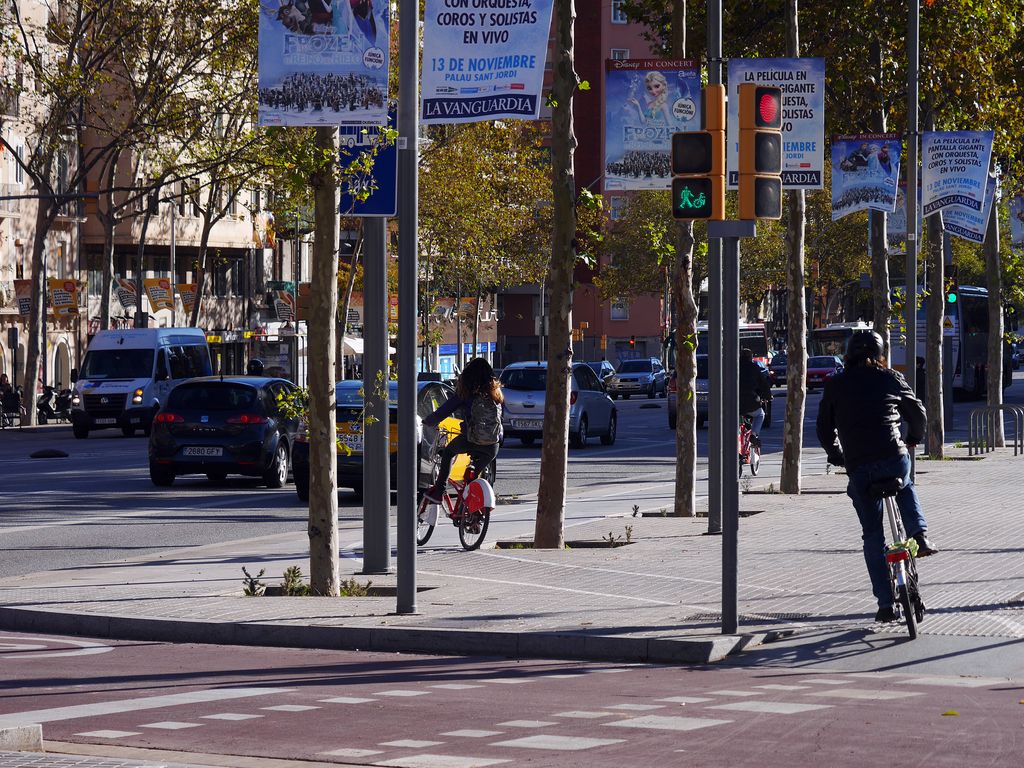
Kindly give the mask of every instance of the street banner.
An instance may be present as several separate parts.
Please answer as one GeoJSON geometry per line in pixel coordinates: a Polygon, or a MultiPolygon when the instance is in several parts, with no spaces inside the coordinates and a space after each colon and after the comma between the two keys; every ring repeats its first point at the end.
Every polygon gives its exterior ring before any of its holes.
{"type": "Polygon", "coordinates": [[[554,0],[426,0],[423,26],[422,81],[422,122],[429,124],[474,122],[506,118],[532,120],[538,119],[543,98],[543,83],[554,0]]]}
{"type": "Polygon", "coordinates": [[[458,317],[463,320],[470,320],[475,319],[477,312],[477,307],[478,301],[476,297],[463,297],[459,303],[457,313],[458,317]]]}
{"type": "Polygon", "coordinates": [[[144,278],[144,287],[150,303],[151,308],[155,311],[164,310],[174,311],[174,300],[171,285],[171,281],[167,278],[144,278]]]}
{"type": "Polygon", "coordinates": [[[73,279],[53,278],[47,278],[50,309],[51,314],[56,318],[78,315],[77,281],[73,279]]]}
{"type": "Polygon", "coordinates": [[[284,290],[273,291],[273,302],[276,316],[279,321],[294,321],[295,317],[296,299],[295,294],[290,291],[284,290]]]}
{"type": "Polygon", "coordinates": [[[764,58],[760,59],[730,59],[728,66],[727,164],[729,189],[738,188],[739,96],[739,84],[750,83],[779,87],[783,93],[782,136],[782,184],[785,189],[823,189],[824,165],[824,106],[825,66],[823,58],[764,58]]]}
{"type": "MultiPolygon", "coordinates": [[[[398,148],[395,142],[378,147],[369,171],[347,175],[339,190],[340,194],[339,212],[342,216],[363,217],[393,217],[397,215],[398,148]],[[363,192],[368,193],[364,200],[359,198],[363,192]]],[[[378,131],[368,131],[358,127],[344,127],[340,128],[340,163],[344,169],[360,158],[361,153],[371,151],[379,139],[378,131]]],[[[388,112],[388,123],[391,128],[397,127],[397,112],[393,109],[388,112]]]]}
{"type": "Polygon", "coordinates": [[[926,217],[949,206],[958,205],[977,212],[983,209],[992,151],[994,131],[950,131],[946,132],[924,132],[922,139],[922,215],[926,217]]]}
{"type": "Polygon", "coordinates": [[[1016,248],[1024,248],[1024,197],[1020,196],[1015,196],[1009,200],[1010,238],[1011,247],[1016,248]]]}
{"type": "Polygon", "coordinates": [[[454,298],[448,297],[439,297],[435,299],[431,312],[431,319],[437,322],[444,322],[451,319],[454,311],[455,302],[454,298]]]}
{"type": "Polygon", "coordinates": [[[835,136],[832,141],[832,219],[836,220],[846,215],[863,210],[875,210],[892,213],[896,205],[897,183],[899,175],[902,144],[900,134],[862,134],[851,136],[835,136]]]}
{"type": "Polygon", "coordinates": [[[259,22],[258,120],[260,126],[385,125],[389,60],[389,3],[370,0],[261,0],[259,22]]]}
{"type": "Polygon", "coordinates": [[[115,278],[113,286],[115,294],[123,309],[134,309],[137,305],[137,298],[136,283],[132,280],[121,278],[115,278]]]}
{"type": "MultiPolygon", "coordinates": [[[[906,182],[901,181],[898,186],[897,191],[895,207],[892,213],[886,213],[888,253],[892,255],[905,253],[905,245],[907,229],[906,182]]],[[[917,224],[917,233],[918,243],[921,239],[921,219],[919,214],[917,224]]],[[[918,191],[918,213],[920,213],[920,185],[918,191]]]]}
{"type": "Polygon", "coordinates": [[[981,244],[985,241],[990,214],[997,194],[997,177],[990,174],[987,186],[984,205],[980,212],[971,210],[960,206],[951,206],[945,209],[942,214],[943,226],[945,232],[977,244],[981,244]]]}
{"type": "Polygon", "coordinates": [[[388,300],[388,322],[393,323],[398,322],[399,312],[399,301],[397,295],[389,295],[388,300]]]}
{"type": "Polygon", "coordinates": [[[186,316],[191,316],[196,299],[197,287],[197,283],[178,283],[176,286],[177,293],[182,303],[183,309],[186,316]]]}
{"type": "Polygon", "coordinates": [[[31,314],[31,292],[32,284],[31,280],[19,279],[14,281],[15,294],[20,316],[27,316],[31,314]]]}
{"type": "Polygon", "coordinates": [[[627,59],[623,60],[606,60],[605,89],[605,190],[622,190],[670,189],[671,185],[671,142],[673,132],[701,130],[701,87],[699,62],[692,60],[669,60],[627,59]]]}

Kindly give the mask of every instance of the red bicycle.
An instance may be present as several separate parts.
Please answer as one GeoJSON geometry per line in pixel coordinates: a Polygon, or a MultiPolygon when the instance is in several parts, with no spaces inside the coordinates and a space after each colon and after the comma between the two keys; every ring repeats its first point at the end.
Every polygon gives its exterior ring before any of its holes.
{"type": "Polygon", "coordinates": [[[494,490],[486,478],[478,475],[473,465],[469,465],[461,482],[449,478],[441,504],[433,503],[424,496],[421,500],[417,514],[417,544],[422,547],[431,537],[441,511],[457,527],[461,544],[468,551],[477,549],[481,546],[489,526],[490,514],[495,505],[494,490]]]}
{"type": "Polygon", "coordinates": [[[738,436],[739,460],[739,476],[742,477],[744,464],[749,466],[751,475],[757,476],[761,458],[761,440],[752,430],[752,417],[748,415],[743,415],[738,436]]]}

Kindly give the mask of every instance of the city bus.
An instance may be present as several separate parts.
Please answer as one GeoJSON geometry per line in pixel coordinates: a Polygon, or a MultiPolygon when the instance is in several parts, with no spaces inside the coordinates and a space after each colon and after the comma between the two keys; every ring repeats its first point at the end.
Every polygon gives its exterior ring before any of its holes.
{"type": "MultiPolygon", "coordinates": [[[[739,348],[749,348],[753,353],[754,360],[762,363],[766,367],[770,364],[771,357],[767,329],[765,323],[753,323],[739,322],[739,348]]],[[[697,353],[702,354],[707,354],[709,347],[708,322],[697,322],[697,353]]],[[[665,340],[665,367],[670,370],[674,369],[675,363],[675,329],[673,328],[665,340]]]]}

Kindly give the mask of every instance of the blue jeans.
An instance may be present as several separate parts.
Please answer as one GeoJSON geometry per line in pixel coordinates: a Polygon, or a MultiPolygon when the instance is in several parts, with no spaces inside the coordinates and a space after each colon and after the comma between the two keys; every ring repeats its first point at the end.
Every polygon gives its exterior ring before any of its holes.
{"type": "Polygon", "coordinates": [[[761,408],[756,409],[758,410],[750,411],[742,415],[750,416],[752,420],[752,430],[755,435],[759,435],[763,426],[765,419],[765,411],[761,408]]]}
{"type": "Polygon", "coordinates": [[[872,497],[869,490],[872,483],[901,476],[905,485],[895,498],[908,536],[913,536],[925,530],[927,526],[916,490],[910,478],[910,459],[906,454],[869,463],[848,471],[849,480],[847,492],[858,514],[862,528],[864,557],[871,583],[873,593],[880,607],[892,606],[893,598],[884,551],[886,534],[883,501],[872,497]]]}

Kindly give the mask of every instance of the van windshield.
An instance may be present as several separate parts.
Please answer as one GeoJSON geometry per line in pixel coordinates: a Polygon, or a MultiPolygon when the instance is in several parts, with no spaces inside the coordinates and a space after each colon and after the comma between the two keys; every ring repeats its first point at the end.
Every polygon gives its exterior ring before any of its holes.
{"type": "Polygon", "coordinates": [[[129,379],[148,378],[152,376],[154,355],[153,349],[112,349],[108,350],[89,350],[85,357],[80,375],[80,379],[129,379]]]}

